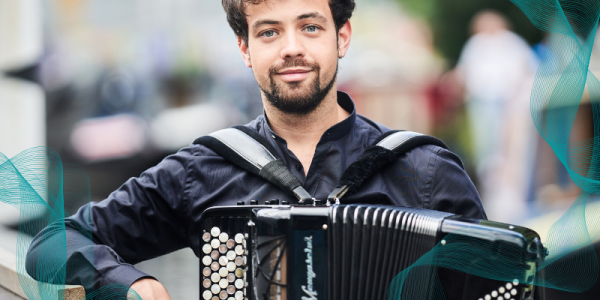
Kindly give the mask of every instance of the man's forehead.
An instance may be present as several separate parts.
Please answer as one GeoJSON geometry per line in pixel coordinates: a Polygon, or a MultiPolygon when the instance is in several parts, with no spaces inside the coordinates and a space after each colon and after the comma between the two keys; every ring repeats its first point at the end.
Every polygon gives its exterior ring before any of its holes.
{"type": "Polygon", "coordinates": [[[266,0],[258,4],[250,4],[246,7],[246,11],[248,23],[251,27],[253,22],[260,19],[266,19],[280,21],[296,20],[298,17],[310,14],[314,17],[318,17],[319,15],[328,19],[333,19],[329,6],[329,0],[266,0]]]}

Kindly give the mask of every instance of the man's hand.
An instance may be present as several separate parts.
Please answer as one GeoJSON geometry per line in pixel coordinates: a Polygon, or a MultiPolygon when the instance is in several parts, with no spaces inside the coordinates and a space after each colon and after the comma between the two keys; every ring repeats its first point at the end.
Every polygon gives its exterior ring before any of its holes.
{"type": "Polygon", "coordinates": [[[169,296],[167,291],[163,285],[157,281],[153,279],[148,278],[144,278],[135,282],[130,286],[129,293],[133,290],[144,300],[171,300],[170,296],[169,296]]]}

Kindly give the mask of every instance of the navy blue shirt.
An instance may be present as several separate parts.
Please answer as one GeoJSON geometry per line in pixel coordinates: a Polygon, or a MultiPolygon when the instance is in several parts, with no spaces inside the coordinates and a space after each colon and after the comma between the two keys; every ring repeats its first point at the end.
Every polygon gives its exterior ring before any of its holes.
{"type": "MultiPolygon", "coordinates": [[[[141,277],[151,277],[136,269],[131,265],[190,246],[197,256],[201,255],[199,239],[200,234],[199,219],[205,208],[220,205],[234,205],[239,201],[281,199],[296,204],[297,200],[270,183],[232,164],[202,145],[191,145],[166,158],[156,166],[129,180],[102,202],[84,205],[75,215],[65,220],[67,251],[67,284],[82,284],[87,291],[111,284],[118,283],[128,286],[141,277]]],[[[485,213],[475,187],[461,166],[459,158],[451,152],[436,146],[422,146],[408,152],[393,164],[385,167],[362,185],[358,192],[344,199],[344,203],[372,203],[424,208],[449,212],[472,218],[486,219],[485,213]]],[[[381,135],[390,129],[357,114],[351,98],[343,92],[338,92],[338,104],[352,115],[328,129],[317,144],[312,162],[306,176],[300,160],[287,148],[287,142],[272,131],[264,114],[246,125],[267,138],[292,173],[299,178],[306,190],[315,198],[324,200],[337,184],[344,170],[370,145],[381,135]]],[[[51,225],[38,234],[32,243],[27,258],[27,271],[33,278],[49,278],[45,273],[54,274],[57,270],[41,269],[44,260],[61,259],[60,255],[41,257],[36,254],[38,250],[61,239],[61,232],[51,225]]]]}

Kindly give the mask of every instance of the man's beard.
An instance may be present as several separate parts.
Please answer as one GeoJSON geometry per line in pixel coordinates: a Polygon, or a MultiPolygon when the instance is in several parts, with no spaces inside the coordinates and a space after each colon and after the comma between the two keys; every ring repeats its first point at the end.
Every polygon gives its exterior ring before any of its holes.
{"type": "Polygon", "coordinates": [[[338,69],[336,64],[336,70],[330,82],[322,89],[320,83],[321,70],[319,65],[315,63],[312,65],[300,59],[286,61],[282,66],[272,67],[269,69],[270,91],[268,91],[259,84],[259,88],[262,90],[270,104],[282,112],[301,116],[310,114],[320,105],[332,88],[336,80],[338,69]],[[302,83],[298,82],[282,83],[288,86],[278,86],[275,82],[274,77],[280,70],[293,67],[310,67],[311,71],[315,71],[317,75],[314,81],[310,83],[306,93],[295,96],[288,95],[295,89],[299,89],[302,83]]]}

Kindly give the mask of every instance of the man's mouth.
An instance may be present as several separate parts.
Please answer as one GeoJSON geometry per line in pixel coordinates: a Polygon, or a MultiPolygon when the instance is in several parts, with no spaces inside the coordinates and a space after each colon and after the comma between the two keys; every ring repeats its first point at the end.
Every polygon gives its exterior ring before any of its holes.
{"type": "Polygon", "coordinates": [[[308,77],[309,73],[313,71],[312,70],[302,69],[289,69],[287,70],[281,71],[277,73],[278,77],[279,75],[283,81],[290,82],[294,82],[303,80],[308,77]]]}

